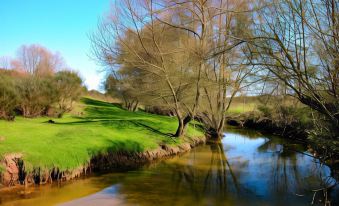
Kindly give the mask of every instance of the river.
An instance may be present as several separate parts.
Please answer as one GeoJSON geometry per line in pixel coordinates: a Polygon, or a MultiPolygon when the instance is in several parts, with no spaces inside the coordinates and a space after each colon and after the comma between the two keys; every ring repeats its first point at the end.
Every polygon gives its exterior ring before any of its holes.
{"type": "MultiPolygon", "coordinates": [[[[253,131],[245,130],[228,130],[220,143],[211,143],[200,146],[183,155],[148,165],[136,170],[112,173],[93,176],[65,183],[23,189],[0,193],[0,204],[7,206],[59,205],[68,206],[79,205],[83,206],[124,205],[190,205],[238,205],[242,206],[253,205],[263,206],[268,205],[310,205],[312,201],[317,205],[323,205],[323,192],[319,191],[314,196],[314,190],[333,184],[335,180],[330,177],[330,169],[326,166],[320,164],[317,159],[301,153],[307,151],[303,146],[277,137],[269,137],[253,131]]],[[[337,185],[328,193],[328,197],[332,198],[332,205],[338,204],[339,189],[337,185]]]]}

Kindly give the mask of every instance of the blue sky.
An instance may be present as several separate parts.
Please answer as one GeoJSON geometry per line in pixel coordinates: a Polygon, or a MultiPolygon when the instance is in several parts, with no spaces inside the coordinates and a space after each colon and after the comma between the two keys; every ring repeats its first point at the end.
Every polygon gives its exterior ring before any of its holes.
{"type": "Polygon", "coordinates": [[[99,89],[100,82],[104,75],[98,71],[102,68],[89,58],[90,52],[90,43],[88,35],[95,31],[98,20],[104,15],[104,13],[109,11],[111,0],[0,0],[0,56],[5,56],[14,57],[18,48],[24,44],[40,44],[54,52],[59,51],[70,67],[79,71],[89,89],[99,89]]]}

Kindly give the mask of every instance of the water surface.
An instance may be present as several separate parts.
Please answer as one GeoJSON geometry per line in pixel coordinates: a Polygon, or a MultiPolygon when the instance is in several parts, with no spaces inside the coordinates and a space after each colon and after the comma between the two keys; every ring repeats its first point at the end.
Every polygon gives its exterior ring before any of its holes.
{"type": "MultiPolygon", "coordinates": [[[[0,200],[5,205],[53,205],[58,204],[66,206],[81,205],[164,205],[253,205],[310,205],[314,194],[313,190],[333,184],[334,180],[330,176],[330,169],[326,166],[322,166],[317,159],[301,153],[306,149],[298,144],[288,142],[276,137],[267,137],[255,132],[244,130],[235,130],[226,133],[221,142],[200,146],[183,155],[166,160],[132,171],[99,175],[70,183],[31,188],[27,190],[0,194],[0,200]]],[[[320,205],[323,194],[319,191],[315,196],[314,202],[320,205]]],[[[339,195],[338,186],[328,195],[334,198],[339,195]]]]}

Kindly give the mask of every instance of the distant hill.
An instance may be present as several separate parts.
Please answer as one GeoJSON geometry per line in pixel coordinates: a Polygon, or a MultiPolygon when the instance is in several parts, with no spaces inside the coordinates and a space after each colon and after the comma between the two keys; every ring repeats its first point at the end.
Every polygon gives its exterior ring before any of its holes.
{"type": "Polygon", "coordinates": [[[114,98],[106,94],[96,90],[90,90],[86,92],[88,93],[83,96],[86,96],[96,99],[103,101],[114,103],[120,103],[120,100],[116,98],[114,98]]]}

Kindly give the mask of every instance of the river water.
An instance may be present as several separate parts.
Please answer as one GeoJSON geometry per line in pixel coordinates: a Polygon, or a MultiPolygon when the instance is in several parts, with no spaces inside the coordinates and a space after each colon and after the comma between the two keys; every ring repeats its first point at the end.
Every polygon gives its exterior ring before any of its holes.
{"type": "MultiPolygon", "coordinates": [[[[335,180],[330,177],[330,169],[326,166],[322,166],[317,159],[301,153],[306,151],[303,146],[275,137],[268,137],[256,132],[245,130],[229,130],[225,135],[221,142],[199,146],[186,154],[152,164],[136,170],[99,175],[58,185],[56,184],[0,193],[0,204],[8,206],[16,205],[31,206],[57,205],[70,206],[79,205],[83,206],[122,205],[195,205],[256,205],[260,206],[271,205],[310,205],[312,201],[317,205],[324,205],[322,191],[318,192],[314,195],[313,191],[333,184],[335,180]]],[[[337,185],[327,195],[332,198],[332,205],[338,205],[339,189],[337,185]]]]}

